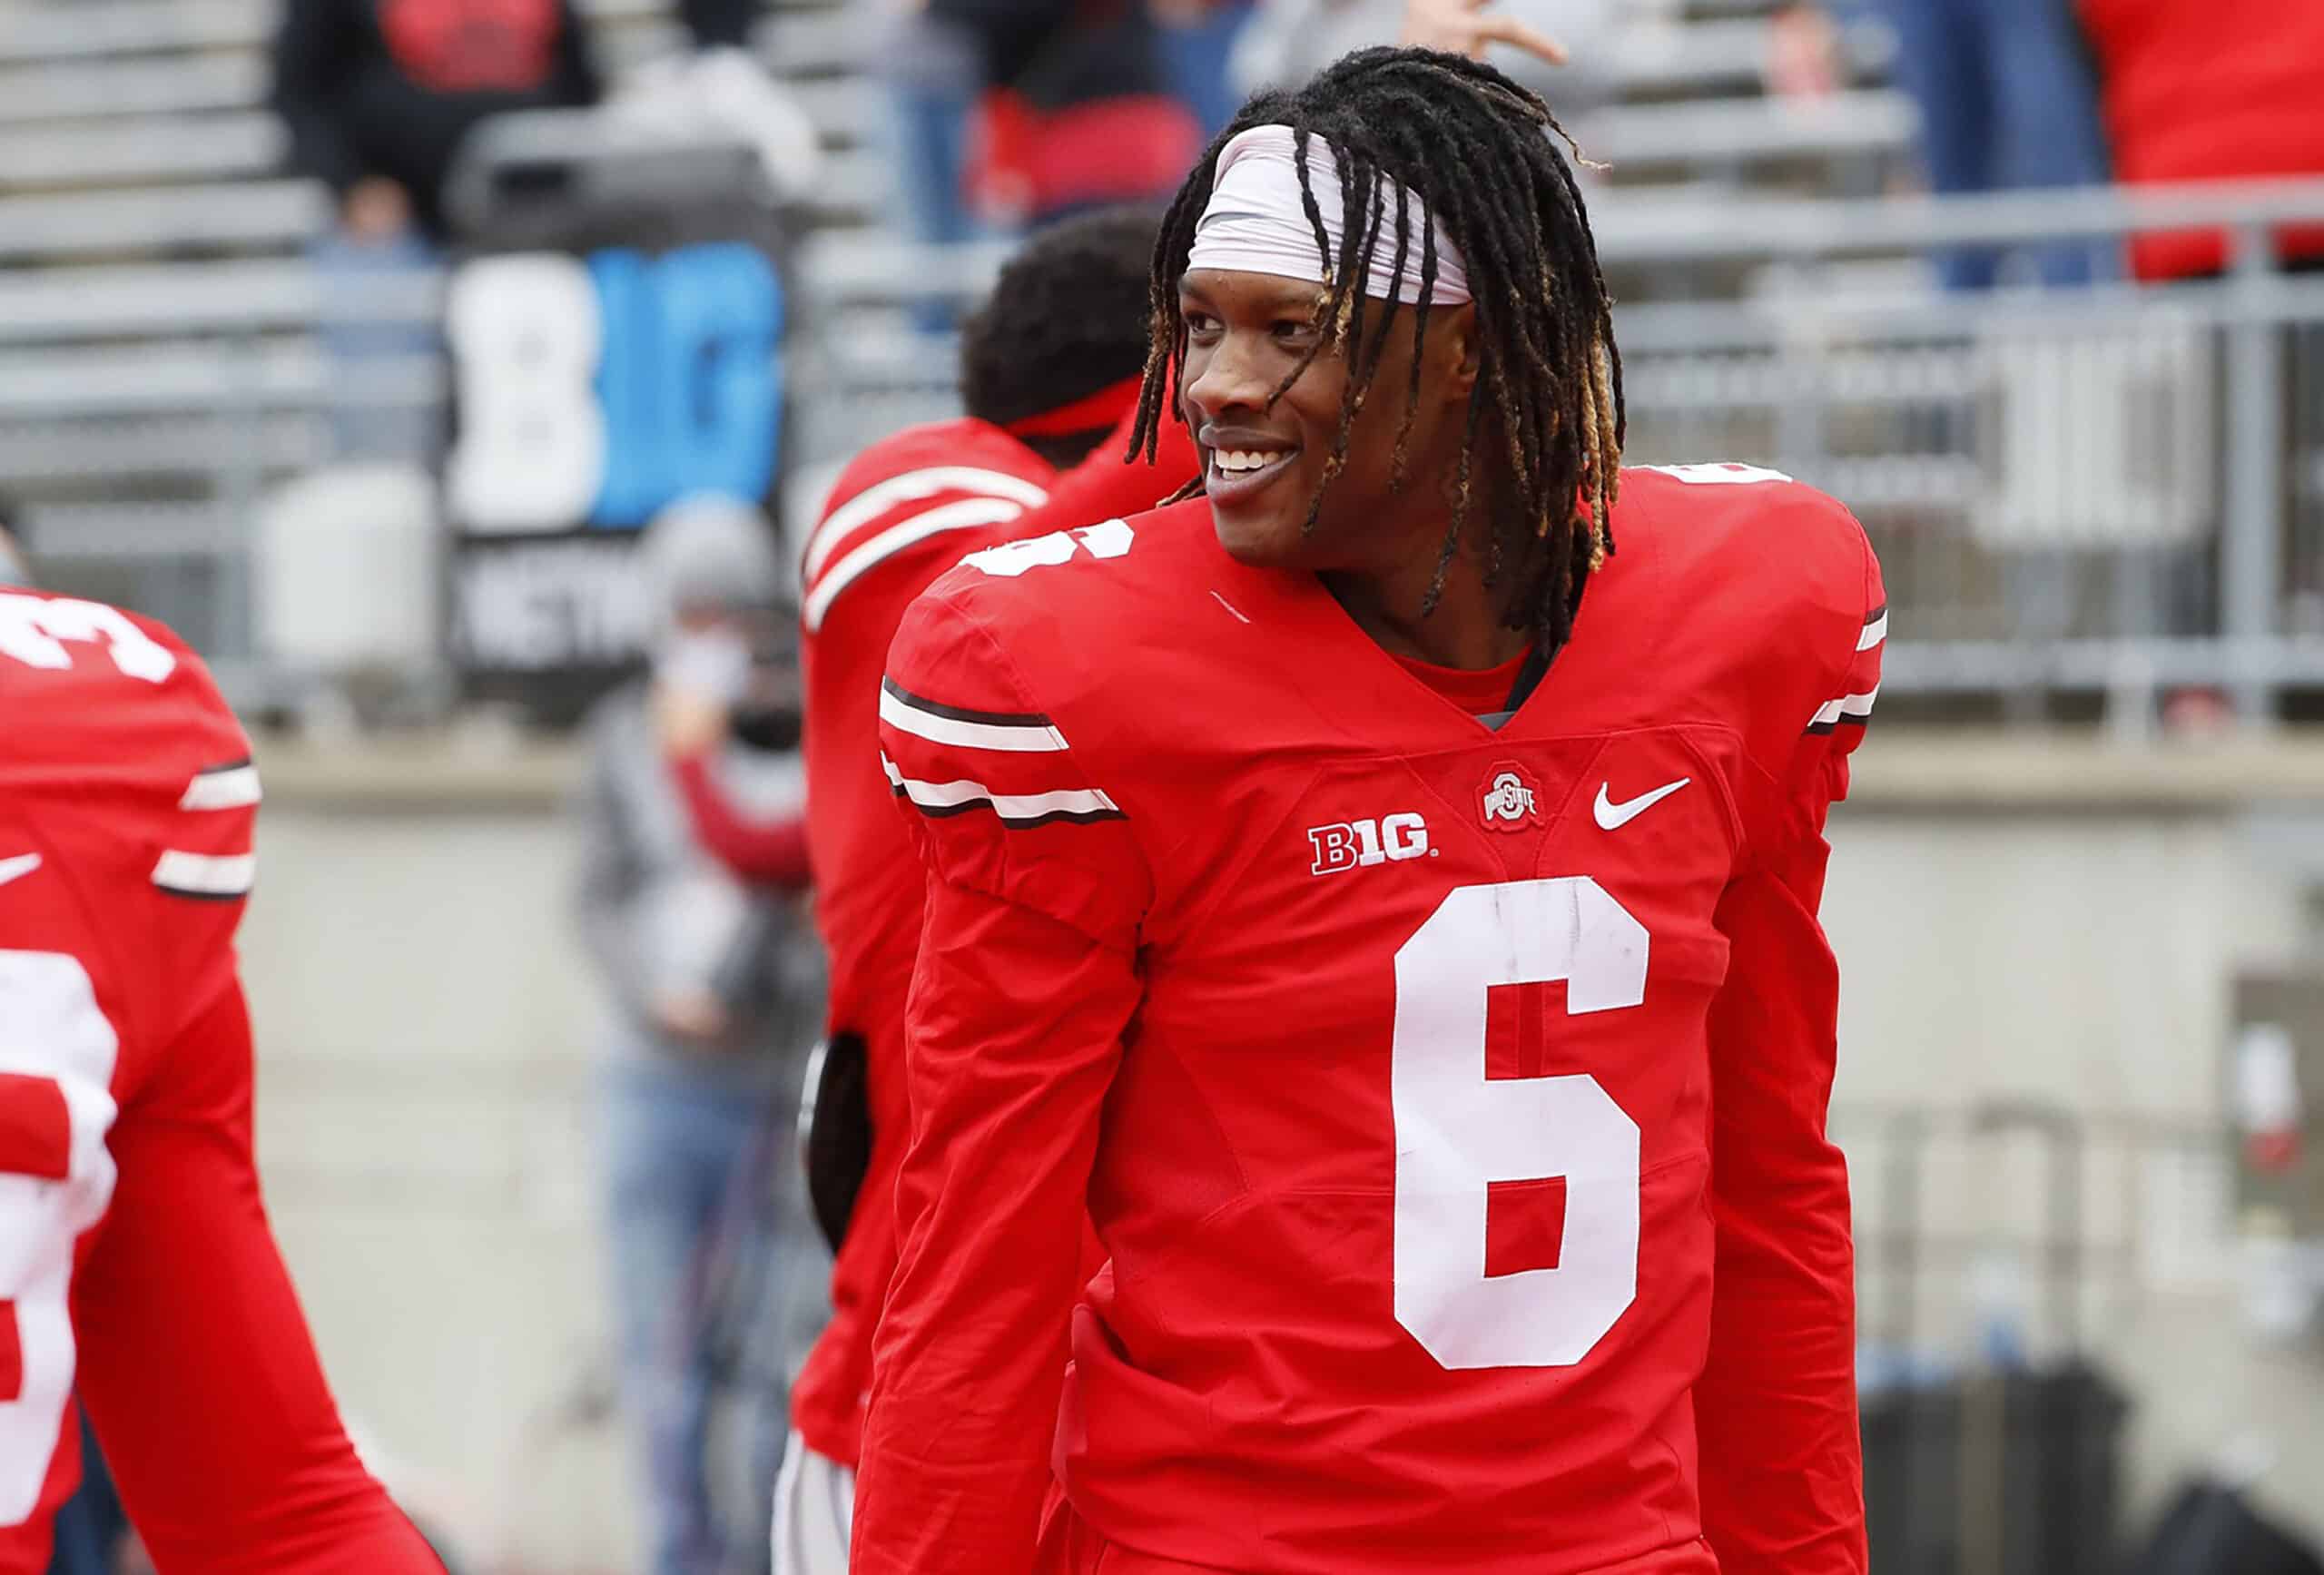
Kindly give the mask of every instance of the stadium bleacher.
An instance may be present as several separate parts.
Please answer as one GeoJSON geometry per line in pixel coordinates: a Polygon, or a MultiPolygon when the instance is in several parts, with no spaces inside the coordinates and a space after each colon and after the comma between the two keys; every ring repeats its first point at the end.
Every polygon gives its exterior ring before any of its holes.
{"type": "MultiPolygon", "coordinates": [[[[326,398],[346,399],[318,343],[324,322],[347,304],[326,300],[300,256],[331,220],[326,192],[283,172],[285,136],[265,106],[274,0],[37,0],[0,12],[0,489],[24,500],[32,543],[68,581],[175,557],[229,575],[242,536],[233,515],[276,481],[331,457],[326,398]]],[[[1584,149],[1633,191],[1620,221],[1644,231],[1762,192],[1860,188],[1883,178],[1913,135],[1910,110],[1873,83],[1825,104],[1787,107],[1759,96],[1765,5],[1693,0],[1679,7],[1644,10],[1604,64],[1616,100],[1574,126],[1584,149]]],[[[858,440],[868,426],[916,418],[946,399],[942,353],[903,331],[901,302],[939,280],[973,290],[998,260],[990,248],[934,261],[894,239],[880,131],[885,96],[862,69],[868,18],[840,5],[804,1],[774,6],[757,36],[759,56],[795,94],[820,133],[828,158],[811,212],[821,231],[804,264],[811,296],[823,303],[822,351],[842,358],[853,393],[820,409],[800,433],[809,462],[858,440]]],[[[679,33],[664,0],[586,0],[595,48],[615,74],[675,47],[679,33]]],[[[411,409],[440,394],[440,371],[392,364],[362,393],[387,409],[411,409]]],[[[241,635],[190,606],[164,608],[214,648],[238,649],[241,635]]],[[[380,317],[427,320],[434,303],[427,289],[368,304],[380,317]]],[[[1878,70],[1877,36],[1852,50],[1861,74],[1878,70]]]]}

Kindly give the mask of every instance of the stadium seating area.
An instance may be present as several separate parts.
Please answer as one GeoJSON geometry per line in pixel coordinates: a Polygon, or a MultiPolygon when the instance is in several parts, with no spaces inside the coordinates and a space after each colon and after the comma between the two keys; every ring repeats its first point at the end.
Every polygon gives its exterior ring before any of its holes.
{"type": "MultiPolygon", "coordinates": [[[[442,398],[441,368],[424,355],[383,366],[360,390],[335,389],[318,331],[332,314],[424,320],[434,310],[428,291],[369,292],[359,305],[330,300],[301,257],[330,221],[324,192],[281,172],[285,136],[265,104],[272,0],[31,0],[0,14],[0,491],[24,501],[31,542],[69,584],[162,608],[214,650],[243,648],[241,556],[254,501],[277,481],[330,459],[334,446],[323,397],[409,418],[442,398]]],[[[1759,96],[1765,5],[1692,0],[1673,7],[1643,7],[1607,65],[1617,100],[1574,126],[1584,149],[1634,191],[1612,212],[1609,241],[1700,221],[1704,203],[1775,192],[1876,191],[1906,152],[1915,127],[1909,104],[1874,84],[1800,107],[1759,96]]],[[[889,187],[877,142],[884,98],[860,73],[861,15],[812,0],[781,5],[761,28],[758,53],[795,93],[822,133],[828,158],[812,215],[819,232],[805,259],[809,325],[851,396],[820,404],[799,434],[809,464],[946,399],[942,357],[903,332],[900,300],[948,276],[970,289],[994,260],[917,257],[882,225],[889,187]]],[[[614,72],[678,46],[676,26],[659,0],[590,0],[593,43],[614,72]]],[[[1876,38],[1854,52],[1867,74],[1877,67],[1876,38]]]]}

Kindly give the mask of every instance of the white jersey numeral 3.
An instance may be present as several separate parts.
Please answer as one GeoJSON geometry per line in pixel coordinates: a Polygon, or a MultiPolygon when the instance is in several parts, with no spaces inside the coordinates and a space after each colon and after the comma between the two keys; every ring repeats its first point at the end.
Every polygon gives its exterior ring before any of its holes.
{"type": "Polygon", "coordinates": [[[74,1382],[76,1352],[67,1295],[78,1237],[104,1216],[116,1175],[105,1140],[116,1113],[110,1088],[118,1049],[118,1038],[96,1001],[90,978],[79,961],[66,954],[0,950],[0,1072],[15,1076],[0,1084],[0,1101],[23,1100],[28,1125],[38,1131],[37,1108],[63,1098],[67,1147],[62,1177],[0,1173],[0,1318],[13,1317],[22,1374],[13,1395],[0,1403],[0,1528],[23,1523],[35,1507],[47,1476],[74,1382]]]}
{"type": "Polygon", "coordinates": [[[1571,1015],[1640,1006],[1648,975],[1648,930],[1590,877],[1561,877],[1456,888],[1396,954],[1392,1077],[1395,1137],[1394,1300],[1397,1321],[1446,1369],[1576,1364],[1617,1323],[1636,1295],[1640,1223],[1640,1128],[1591,1076],[1486,1080],[1487,992],[1495,986],[1563,981],[1571,1015]],[[1566,1216],[1558,1266],[1485,1276],[1488,1184],[1561,1176],[1566,1180],[1566,1216]]]}

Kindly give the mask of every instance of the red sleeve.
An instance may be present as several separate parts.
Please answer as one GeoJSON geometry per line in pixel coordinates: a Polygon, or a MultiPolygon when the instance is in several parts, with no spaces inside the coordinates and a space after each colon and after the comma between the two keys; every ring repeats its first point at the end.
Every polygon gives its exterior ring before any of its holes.
{"type": "MultiPolygon", "coordinates": [[[[1002,541],[1024,539],[1148,510],[1198,474],[1199,458],[1187,428],[1175,420],[1164,422],[1154,461],[1124,460],[1133,418],[1129,416],[1077,468],[1042,481],[972,466],[931,463],[852,491],[820,521],[803,563],[803,625],[810,638],[819,634],[841,596],[869,604],[856,618],[836,620],[884,645],[893,627],[886,609],[896,607],[970,551],[1002,541]],[[882,587],[894,600],[866,596],[857,586],[882,587]]],[[[1022,466],[1039,463],[1016,442],[990,428],[976,443],[1003,442],[1022,466]]],[[[967,448],[961,457],[999,463],[1004,456],[967,448]]],[[[915,450],[914,458],[933,462],[939,456],[915,450]]]]}
{"type": "Polygon", "coordinates": [[[130,1514],[161,1569],[192,1575],[438,1575],[443,1567],[359,1462],[343,1430],[261,1206],[251,1145],[251,1049],[240,986],[231,984],[175,1038],[150,1084],[122,1115],[111,1139],[119,1176],[107,1219],[75,1285],[75,1323],[81,1344],[80,1388],[130,1514]]]}
{"type": "Polygon", "coordinates": [[[859,1475],[853,1553],[857,1575],[1021,1575],[1030,1565],[1050,1467],[1072,1305],[1083,1280],[1086,1197],[1102,1103],[1120,1059],[1120,1034],[1139,999],[1136,927],[1150,882],[1120,811],[1082,772],[1063,733],[1016,682],[1006,660],[963,613],[923,597],[899,632],[883,694],[881,752],[930,871],[927,915],[908,1015],[907,1053],[913,1127],[897,1192],[901,1255],[874,1345],[874,1375],[859,1475]]]}
{"type": "Polygon", "coordinates": [[[672,760],[670,768],[686,805],[694,828],[704,843],[737,878],[753,884],[799,891],[810,883],[805,823],[803,814],[765,821],[749,821],[734,810],[715,782],[704,755],[696,753],[672,760]]]}
{"type": "Polygon", "coordinates": [[[1855,1285],[1848,1181],[1845,1159],[1825,1133],[1837,1057],[1837,966],[1817,919],[1829,850],[1822,833],[1828,805],[1846,793],[1847,756],[1862,737],[1877,690],[1886,618],[1876,567],[1867,553],[1866,608],[1855,651],[1837,654],[1825,702],[1811,714],[1788,773],[1780,829],[1724,895],[1716,920],[1730,942],[1728,981],[1713,1003],[1709,1021],[1713,1105],[1711,1199],[1717,1238],[1711,1346],[1696,1393],[1703,1522],[1725,1575],[1863,1575],[1867,1562],[1855,1370],[1855,1285]]]}

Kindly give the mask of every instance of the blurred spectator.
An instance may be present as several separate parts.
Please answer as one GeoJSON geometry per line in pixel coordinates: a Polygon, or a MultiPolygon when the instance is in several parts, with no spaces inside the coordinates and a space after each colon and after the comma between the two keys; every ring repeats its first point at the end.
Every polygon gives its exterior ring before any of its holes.
{"type": "Polygon", "coordinates": [[[1235,46],[1232,67],[1237,88],[1244,94],[1272,85],[1295,86],[1351,50],[1397,43],[1443,49],[1482,59],[1490,44],[1511,44],[1519,53],[1494,60],[1515,78],[1547,95],[1562,118],[1607,94],[1611,85],[1601,71],[1613,34],[1622,26],[1635,0],[1516,0],[1488,9],[1489,0],[1258,0],[1257,13],[1235,46]],[[1570,53],[1575,64],[1571,71],[1551,71],[1567,64],[1570,53]]]}
{"type": "Polygon", "coordinates": [[[290,128],[295,165],[329,183],[340,199],[343,227],[350,239],[374,245],[391,244],[413,227],[435,242],[444,239],[441,191],[460,141],[485,117],[514,109],[584,106],[598,101],[602,87],[571,0],[289,0],[274,41],[274,103],[290,128]]]}
{"type": "Polygon", "coordinates": [[[331,417],[340,458],[421,459],[433,432],[426,419],[387,420],[362,397],[367,369],[434,349],[436,336],[430,324],[378,312],[380,287],[425,271],[448,237],[442,204],[445,182],[460,143],[480,121],[508,110],[595,103],[601,89],[571,0],[287,0],[273,44],[273,103],[289,128],[294,167],[328,183],[339,199],[340,224],[310,249],[328,305],[322,347],[338,365],[331,417]]]}
{"type": "MultiPolygon", "coordinates": [[[[891,96],[901,229],[923,243],[950,243],[1049,221],[1088,208],[1158,198],[1173,191],[1203,140],[1197,113],[1173,93],[1180,84],[1146,0],[896,0],[892,25],[878,54],[891,96]]],[[[953,311],[931,307],[919,313],[924,329],[949,328],[953,311]]]]}
{"type": "MultiPolygon", "coordinates": [[[[2104,112],[2120,178],[2128,184],[2324,174],[2324,3],[2304,0],[2081,0],[2082,13],[2098,57],[2104,112]]],[[[2141,278],[2162,279],[2218,272],[2229,261],[2226,239],[2215,232],[2149,236],[2133,242],[2132,261],[2141,278]]],[[[2324,262],[2324,225],[2280,231],[2279,251],[2296,265],[2324,262]]]]}
{"type": "Polygon", "coordinates": [[[1172,92],[1196,118],[1199,140],[1206,143],[1223,130],[1241,103],[1230,66],[1237,38],[1256,10],[1254,0],[1153,0],[1153,11],[1172,92]]]}
{"type": "MultiPolygon", "coordinates": [[[[778,607],[782,572],[770,526],[745,506],[695,501],[673,507],[647,532],[645,572],[664,611],[665,632],[653,678],[610,696],[594,719],[584,821],[583,936],[614,999],[606,1101],[610,1244],[624,1394],[645,1465],[653,1575],[708,1575],[764,1541],[764,1520],[729,1535],[714,1514],[705,1463],[718,1352],[715,1262],[767,1262],[773,1225],[765,1189],[768,1162],[822,1006],[811,928],[799,904],[785,893],[743,891],[694,837],[655,733],[656,694],[706,693],[734,711],[734,726],[708,765],[722,794],[761,820],[797,813],[803,792],[793,664],[783,659],[794,621],[778,607]]],[[[771,1464],[785,1426],[779,1394],[749,1393],[744,1427],[754,1454],[771,1464]]]]}
{"type": "MultiPolygon", "coordinates": [[[[1869,15],[1884,19],[1896,34],[1895,76],[1921,112],[1923,153],[1932,190],[1942,194],[2102,184],[2110,169],[2091,60],[2068,0],[1823,0],[1826,12],[1846,22],[1869,15]]],[[[1799,93],[1837,85],[1843,76],[1829,17],[1795,5],[1777,23],[1769,66],[1773,84],[1799,93]]],[[[2115,275],[2120,267],[2112,246],[2075,241],[2031,249],[2032,266],[2044,285],[2078,285],[2115,275]]],[[[2002,256],[1991,249],[1961,249],[1939,258],[1940,280],[1951,290],[1990,289],[1999,275],[2002,256]]]]}
{"type": "Polygon", "coordinates": [[[1142,0],[983,0],[977,26],[985,82],[971,146],[970,182],[979,205],[993,222],[1039,224],[1097,207],[1167,199],[1202,145],[1200,127],[1193,112],[1174,94],[1160,32],[1142,0]]]}
{"type": "MultiPolygon", "coordinates": [[[[966,196],[969,123],[984,77],[976,31],[948,6],[914,0],[891,0],[889,23],[875,56],[892,106],[886,121],[900,204],[899,227],[911,239],[928,244],[954,244],[972,239],[979,230],[966,196]]],[[[953,314],[950,308],[931,303],[915,313],[921,327],[932,332],[950,327],[953,314]]]]}

